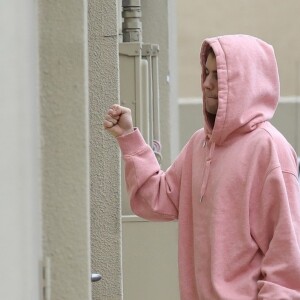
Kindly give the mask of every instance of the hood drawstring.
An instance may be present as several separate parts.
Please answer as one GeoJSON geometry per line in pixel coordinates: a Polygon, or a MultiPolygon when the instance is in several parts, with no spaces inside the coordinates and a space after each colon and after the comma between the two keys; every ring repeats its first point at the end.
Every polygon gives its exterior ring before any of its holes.
{"type": "MultiPolygon", "coordinates": [[[[204,195],[205,194],[208,180],[210,168],[211,162],[213,155],[215,147],[215,142],[212,142],[210,147],[208,157],[207,155],[206,162],[204,168],[203,179],[201,189],[200,198],[200,202],[202,202],[204,195]]],[[[209,142],[209,137],[206,137],[206,138],[203,144],[203,147],[206,147],[208,140],[209,142]]]]}

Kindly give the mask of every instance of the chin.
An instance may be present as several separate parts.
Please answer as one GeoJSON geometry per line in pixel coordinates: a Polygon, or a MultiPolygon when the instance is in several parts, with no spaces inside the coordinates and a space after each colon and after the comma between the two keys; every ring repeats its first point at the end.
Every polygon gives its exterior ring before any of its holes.
{"type": "Polygon", "coordinates": [[[217,114],[217,109],[211,109],[213,108],[209,109],[211,108],[206,108],[206,112],[210,114],[215,115],[217,114]]]}

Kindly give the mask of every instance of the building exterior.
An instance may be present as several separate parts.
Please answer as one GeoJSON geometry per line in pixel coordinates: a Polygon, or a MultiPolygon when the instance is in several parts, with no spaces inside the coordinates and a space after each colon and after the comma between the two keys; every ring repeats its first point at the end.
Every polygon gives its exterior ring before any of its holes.
{"type": "MultiPolygon", "coordinates": [[[[1,150],[0,187],[1,280],[0,299],[13,300],[101,300],[178,299],[176,223],[155,223],[145,222],[132,214],[124,196],[120,154],[116,142],[102,129],[102,119],[110,104],[122,101],[120,51],[122,43],[122,0],[79,0],[73,1],[13,0],[0,2],[1,64],[0,72],[1,150]],[[103,278],[97,282],[91,282],[91,273],[100,273],[103,278]]],[[[225,1],[168,1],[124,0],[123,5],[141,6],[142,40],[144,44],[159,45],[159,68],[158,73],[160,108],[160,141],[162,145],[162,168],[166,169],[193,131],[201,126],[200,71],[198,67],[198,55],[201,42],[207,36],[241,32],[256,35],[272,43],[277,54],[282,85],[282,98],[274,121],[299,153],[300,149],[299,131],[300,125],[300,41],[297,34],[299,4],[297,0],[281,1],[225,1]]]]}
{"type": "MultiPolygon", "coordinates": [[[[119,44],[122,40],[121,1],[102,0],[54,1],[13,0],[0,2],[1,24],[1,123],[1,240],[1,285],[0,298],[10,300],[123,299],[121,183],[120,155],[116,143],[102,128],[103,117],[109,105],[120,101],[119,58],[119,44]],[[91,283],[91,273],[101,273],[102,281],[91,283]]],[[[175,34],[170,34],[175,7],[171,1],[161,1],[158,6],[143,2],[144,42],[160,44],[160,95],[164,100],[160,110],[164,117],[162,130],[164,165],[169,164],[176,151],[176,132],[171,134],[169,121],[176,116],[176,105],[171,105],[171,99],[176,100],[175,87],[175,34]]],[[[132,222],[127,217],[126,223],[129,227],[132,222]]]]}

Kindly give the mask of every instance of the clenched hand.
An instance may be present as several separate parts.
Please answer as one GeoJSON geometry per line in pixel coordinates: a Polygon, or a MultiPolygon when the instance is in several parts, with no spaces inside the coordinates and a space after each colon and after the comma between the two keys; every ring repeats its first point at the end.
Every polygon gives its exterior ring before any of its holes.
{"type": "Polygon", "coordinates": [[[133,123],[131,114],[131,110],[129,108],[121,106],[117,104],[113,104],[109,109],[105,117],[105,119],[103,123],[104,128],[111,134],[115,137],[118,137],[133,132],[133,123]]]}

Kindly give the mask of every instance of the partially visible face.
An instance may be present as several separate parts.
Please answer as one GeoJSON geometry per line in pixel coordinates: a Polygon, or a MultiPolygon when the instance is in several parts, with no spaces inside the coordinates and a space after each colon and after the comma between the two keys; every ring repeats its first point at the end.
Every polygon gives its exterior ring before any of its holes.
{"type": "Polygon", "coordinates": [[[205,108],[208,113],[215,114],[217,113],[218,105],[218,84],[217,67],[216,60],[215,56],[211,53],[207,56],[207,60],[205,66],[206,70],[205,71],[203,86],[205,104],[205,108]]]}

